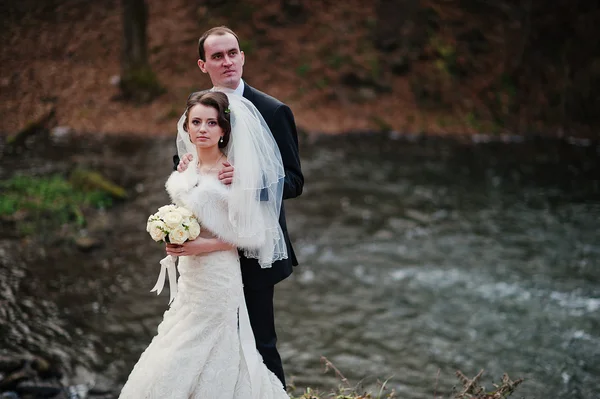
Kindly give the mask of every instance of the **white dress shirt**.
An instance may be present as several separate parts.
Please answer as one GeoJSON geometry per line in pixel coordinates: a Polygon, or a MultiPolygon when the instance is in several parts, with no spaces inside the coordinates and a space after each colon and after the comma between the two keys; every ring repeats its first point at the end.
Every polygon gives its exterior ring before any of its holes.
{"type": "Polygon", "coordinates": [[[240,79],[240,82],[236,89],[225,88],[221,87],[215,87],[214,85],[211,91],[217,91],[215,90],[221,91],[225,93],[231,93],[239,95],[239,96],[243,96],[243,94],[245,86],[243,79],[240,79]]]}

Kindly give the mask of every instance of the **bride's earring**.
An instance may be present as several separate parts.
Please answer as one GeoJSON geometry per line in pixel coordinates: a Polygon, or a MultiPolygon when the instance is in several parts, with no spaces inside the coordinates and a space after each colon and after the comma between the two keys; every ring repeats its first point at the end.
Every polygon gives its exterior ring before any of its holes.
{"type": "Polygon", "coordinates": [[[219,144],[223,144],[224,140],[222,135],[219,140],[219,144]]]}

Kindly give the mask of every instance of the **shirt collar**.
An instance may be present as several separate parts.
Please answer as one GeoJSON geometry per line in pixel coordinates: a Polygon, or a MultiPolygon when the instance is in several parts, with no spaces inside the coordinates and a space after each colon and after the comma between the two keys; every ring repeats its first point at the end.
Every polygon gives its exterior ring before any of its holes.
{"type": "Polygon", "coordinates": [[[241,96],[243,96],[243,94],[245,86],[243,79],[240,79],[240,82],[236,89],[233,89],[217,87],[213,86],[212,91],[216,90],[221,91],[225,93],[232,93],[241,96]]]}
{"type": "Polygon", "coordinates": [[[244,88],[245,88],[245,84],[243,80],[244,79],[240,79],[240,83],[236,89],[234,90],[234,94],[236,94],[240,96],[243,96],[244,88]]]}

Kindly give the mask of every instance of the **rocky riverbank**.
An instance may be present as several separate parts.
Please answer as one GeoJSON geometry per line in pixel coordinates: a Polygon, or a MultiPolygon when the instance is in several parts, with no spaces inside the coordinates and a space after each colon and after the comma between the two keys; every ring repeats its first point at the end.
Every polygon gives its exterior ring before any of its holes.
{"type": "Polygon", "coordinates": [[[14,356],[0,355],[0,399],[37,399],[41,398],[64,399],[112,399],[118,396],[111,383],[99,377],[88,376],[89,380],[85,382],[73,383],[74,377],[65,375],[60,365],[41,356],[14,356]]]}
{"type": "MultiPolygon", "coordinates": [[[[131,194],[114,207],[96,211],[90,208],[85,210],[86,223],[84,227],[77,225],[76,218],[71,219],[73,231],[82,232],[95,239],[95,245],[87,247],[84,242],[78,244],[71,235],[62,235],[63,230],[42,239],[38,247],[34,238],[20,235],[8,239],[15,244],[10,250],[25,252],[26,261],[36,272],[43,269],[45,264],[52,264],[54,269],[39,279],[50,279],[70,268],[71,277],[61,277],[67,293],[77,287],[88,295],[87,301],[93,301],[99,319],[105,319],[102,309],[119,291],[108,283],[119,270],[130,266],[133,262],[122,256],[133,249],[146,253],[148,248],[139,248],[139,243],[148,241],[147,234],[138,226],[143,226],[146,217],[156,204],[162,204],[166,199],[163,189],[164,178],[169,172],[171,152],[164,149],[172,142],[168,139],[156,138],[146,141],[140,138],[114,137],[82,139],[84,135],[50,133],[31,136],[25,140],[20,154],[12,153],[2,160],[2,177],[14,174],[15,170],[36,176],[57,173],[67,178],[81,166],[98,172],[131,194]],[[73,272],[82,256],[91,258],[86,267],[91,272],[83,277],[73,272]],[[120,221],[123,228],[121,240],[110,233],[120,221]],[[72,263],[61,265],[60,261],[68,255],[72,263]],[[107,259],[116,259],[115,263],[109,265],[107,259]],[[105,279],[104,284],[96,284],[99,279],[105,279]]],[[[119,383],[114,380],[125,378],[128,368],[122,366],[120,374],[111,375],[111,380],[85,368],[71,365],[28,347],[27,349],[39,356],[17,354],[4,360],[8,367],[0,369],[4,384],[0,394],[10,398],[113,398],[119,383]]],[[[575,176],[592,175],[597,143],[589,141],[564,142],[565,146],[584,147],[575,152],[569,147],[558,146],[553,150],[547,141],[539,141],[539,146],[548,145],[549,149],[540,153],[542,158],[562,157],[566,165],[569,156],[578,170],[565,170],[575,176]],[[575,163],[583,153],[587,162],[575,163]]],[[[146,326],[136,319],[131,323],[137,325],[134,337],[120,345],[129,345],[155,326],[154,320],[146,326]]],[[[496,136],[476,135],[472,141],[482,143],[481,147],[490,148],[483,143],[504,142],[496,136]]],[[[370,396],[347,387],[339,394],[354,399],[366,399],[370,396]]],[[[329,392],[321,394],[308,390],[299,398],[308,399],[326,398],[329,392]]],[[[403,137],[392,136],[384,138],[383,142],[389,144],[392,139],[421,140],[428,141],[423,136],[403,137]]],[[[490,394],[475,394],[477,384],[464,383],[472,387],[472,398],[495,398],[490,394]]],[[[127,281],[121,285],[137,290],[146,285],[127,281]]],[[[517,154],[524,145],[514,145],[515,157],[527,157],[527,151],[517,154]]],[[[93,338],[83,335],[77,345],[81,347],[93,338]]],[[[74,335],[77,325],[69,325],[63,329],[74,335]]],[[[85,323],[92,312],[77,314],[85,323]]],[[[74,356],[71,361],[86,364],[87,360],[74,356]]],[[[46,292],[33,292],[36,298],[42,298],[46,292]]],[[[69,303],[77,302],[78,296],[69,297],[69,303]]],[[[335,142],[335,137],[325,137],[323,141],[335,142]]],[[[112,320],[114,331],[118,331],[118,323],[112,320]]],[[[155,280],[155,274],[149,273],[148,279],[155,280]]],[[[155,308],[151,310],[159,319],[160,315],[155,308]]],[[[522,140],[515,136],[506,141],[522,140]]],[[[111,359],[119,359],[114,351],[111,359]]],[[[377,398],[377,390],[369,397],[377,398]]],[[[508,380],[507,387],[515,383],[508,380]]],[[[470,397],[465,392],[461,398],[470,397]]],[[[69,317],[66,311],[61,317],[69,317]]],[[[428,222],[422,218],[419,223],[428,222]]],[[[59,297],[55,303],[62,303],[59,297]]],[[[27,326],[27,320],[20,320],[27,326]]]]}
{"type": "MultiPolygon", "coordinates": [[[[72,384],[67,376],[63,373],[58,365],[40,356],[0,356],[0,399],[114,399],[118,398],[118,392],[113,383],[98,376],[87,375],[88,381],[82,383],[72,384]]],[[[457,377],[463,386],[452,395],[453,399],[499,399],[510,395],[523,382],[522,378],[513,382],[507,375],[503,376],[500,384],[495,386],[495,390],[484,392],[479,383],[483,370],[472,379],[467,377],[459,371],[457,377]]],[[[317,399],[330,397],[332,392],[337,392],[338,398],[351,399],[390,399],[397,398],[395,391],[386,387],[386,382],[381,382],[381,387],[378,393],[363,392],[357,387],[352,387],[345,377],[327,360],[327,368],[333,368],[341,380],[341,387],[326,393],[317,391],[307,388],[301,396],[290,395],[291,399],[317,399]]]]}

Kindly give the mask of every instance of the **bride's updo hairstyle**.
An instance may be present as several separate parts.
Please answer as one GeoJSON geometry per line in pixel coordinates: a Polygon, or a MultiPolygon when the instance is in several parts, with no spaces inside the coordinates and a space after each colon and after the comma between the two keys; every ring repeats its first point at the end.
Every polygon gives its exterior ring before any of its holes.
{"type": "Polygon", "coordinates": [[[226,147],[230,139],[231,129],[229,102],[226,94],[215,91],[203,91],[193,93],[188,97],[183,128],[188,133],[189,113],[190,109],[196,105],[201,104],[216,109],[218,114],[217,118],[217,122],[223,131],[223,140],[218,143],[219,148],[223,148],[226,147]]]}

